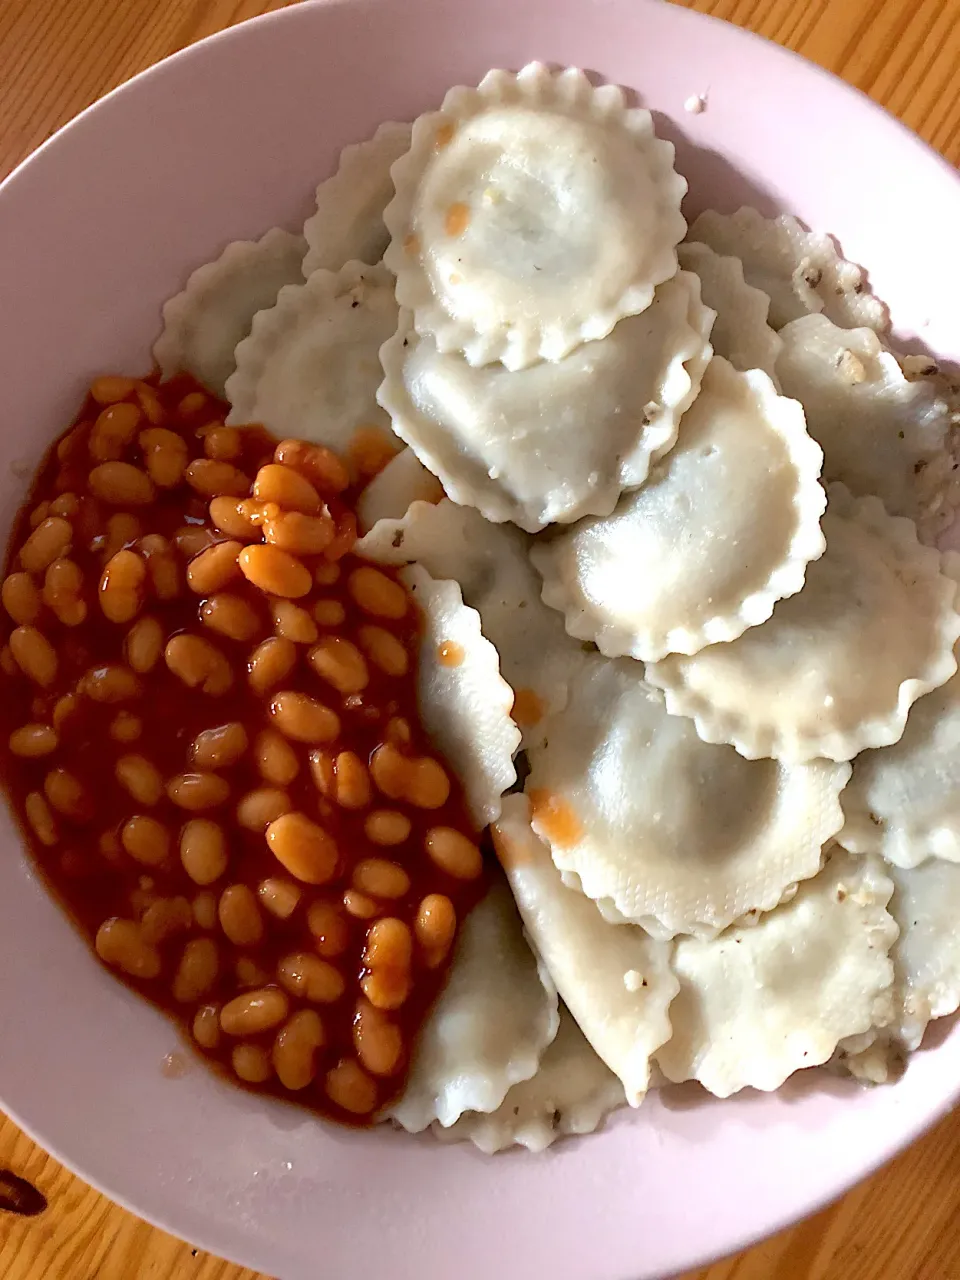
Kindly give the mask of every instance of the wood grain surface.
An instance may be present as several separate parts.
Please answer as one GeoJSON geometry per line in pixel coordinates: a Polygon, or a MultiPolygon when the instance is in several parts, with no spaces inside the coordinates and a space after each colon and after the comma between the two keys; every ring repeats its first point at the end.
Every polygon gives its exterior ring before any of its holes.
{"type": "MultiPolygon", "coordinates": [[[[0,0],[0,177],[57,128],[104,93],[166,55],[225,26],[283,6],[283,0],[0,0]]],[[[960,1115],[958,1111],[892,1164],[819,1215],[740,1256],[704,1269],[686,1280],[960,1280],[960,1115]]],[[[694,0],[692,6],[756,31],[837,72],[890,109],[955,164],[960,162],[960,0],[694,0]]],[[[29,1219],[0,1211],[0,1277],[4,1280],[258,1280],[254,1273],[223,1262],[146,1225],[79,1181],[0,1115],[0,1164],[33,1183],[49,1201],[46,1211],[29,1219]]]]}

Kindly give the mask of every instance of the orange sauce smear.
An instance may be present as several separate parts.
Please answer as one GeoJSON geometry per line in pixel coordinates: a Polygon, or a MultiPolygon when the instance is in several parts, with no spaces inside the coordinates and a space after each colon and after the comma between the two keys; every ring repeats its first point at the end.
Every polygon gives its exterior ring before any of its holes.
{"type": "Polygon", "coordinates": [[[516,723],[522,728],[529,728],[535,726],[542,720],[545,710],[543,701],[535,691],[525,688],[520,688],[516,692],[512,711],[512,715],[516,723]]]}
{"type": "Polygon", "coordinates": [[[470,210],[466,204],[458,201],[450,205],[446,212],[444,226],[446,234],[452,237],[457,237],[463,235],[467,229],[470,219],[470,210]]]}
{"type": "Polygon", "coordinates": [[[532,815],[550,842],[562,846],[569,846],[575,844],[582,838],[583,830],[580,820],[573,808],[563,797],[541,788],[533,788],[529,793],[532,815]]]}
{"type": "Polygon", "coordinates": [[[465,651],[459,643],[447,640],[439,643],[437,647],[437,654],[440,664],[446,667],[455,668],[463,663],[465,656],[465,651]]]}

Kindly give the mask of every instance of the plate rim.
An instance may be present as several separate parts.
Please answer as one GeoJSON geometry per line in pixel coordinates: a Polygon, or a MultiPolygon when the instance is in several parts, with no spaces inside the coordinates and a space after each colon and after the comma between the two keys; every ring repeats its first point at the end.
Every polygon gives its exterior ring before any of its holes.
{"type": "MultiPolygon", "coordinates": [[[[308,22],[310,10],[333,8],[347,9],[380,4],[385,0],[305,0],[300,4],[258,16],[210,35],[157,62],[107,93],[59,128],[10,172],[0,185],[0,203],[11,196],[23,179],[68,144],[73,133],[86,127],[89,118],[142,91],[145,85],[163,77],[172,65],[203,59],[211,46],[258,39],[258,30],[308,22]]],[[[960,1077],[953,1093],[941,1096],[935,1106],[890,1149],[876,1157],[854,1177],[805,1202],[799,1209],[782,1212],[777,1220],[725,1242],[721,1253],[714,1246],[683,1263],[684,1269],[700,1267],[725,1254],[738,1251],[818,1211],[870,1175],[941,1120],[953,1108],[960,1095],[960,1077]]],[[[734,33],[736,39],[763,46],[763,58],[784,58],[825,79],[868,108],[887,130],[892,124],[914,148],[921,148],[958,187],[960,176],[949,162],[890,112],[838,76],[768,38],[714,16],[671,5],[672,20],[698,27],[705,24],[734,33]]],[[[1,1106],[18,1127],[70,1171],[123,1208],[155,1226],[179,1236],[177,1228],[137,1206],[106,1179],[92,1176],[44,1135],[42,1121],[35,1125],[0,1099],[1,1106]]],[[[191,1242],[218,1256],[235,1261],[239,1266],[264,1266],[263,1261],[253,1263],[236,1254],[230,1244],[218,1239],[219,1232],[211,1227],[211,1235],[191,1234],[191,1242]]],[[[638,9],[663,10],[662,0],[632,0],[638,9]]],[[[586,10],[592,7],[584,0],[578,0],[586,10]]]]}

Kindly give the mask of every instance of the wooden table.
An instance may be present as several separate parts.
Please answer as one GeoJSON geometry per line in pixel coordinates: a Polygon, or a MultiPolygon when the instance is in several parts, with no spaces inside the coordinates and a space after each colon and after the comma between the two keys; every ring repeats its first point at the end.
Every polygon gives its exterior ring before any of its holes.
{"type": "MultiPolygon", "coordinates": [[[[282,6],[284,0],[0,0],[0,177],[74,114],[116,85],[174,50],[233,23],[282,6]]],[[[820,1215],[739,1257],[706,1269],[687,1280],[960,1280],[960,1141],[960,1111],[895,1162],[820,1215]]],[[[800,52],[845,77],[896,113],[955,164],[960,162],[960,0],[693,0],[692,6],[743,25],[800,52]]],[[[29,1220],[0,1212],[0,1275],[5,1280],[257,1280],[253,1273],[203,1254],[134,1218],[77,1180],[0,1115],[0,1163],[34,1183],[49,1200],[47,1211],[29,1220]]]]}

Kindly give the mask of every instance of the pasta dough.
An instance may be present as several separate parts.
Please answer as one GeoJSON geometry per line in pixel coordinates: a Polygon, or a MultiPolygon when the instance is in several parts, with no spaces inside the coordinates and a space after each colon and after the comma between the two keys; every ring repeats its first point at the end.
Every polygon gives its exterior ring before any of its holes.
{"type": "Polygon", "coordinates": [[[511,1087],[534,1076],[546,1050],[556,1037],[559,1025],[558,999],[554,984],[525,941],[518,913],[506,885],[500,877],[462,925],[448,981],[420,1034],[404,1092],[387,1114],[410,1132],[421,1132],[435,1121],[447,1128],[467,1112],[495,1113],[511,1087]]]}
{"type": "Polygon", "coordinates": [[[300,265],[306,245],[302,237],[276,227],[255,241],[232,242],[216,260],[197,268],[190,276],[184,290],[163,305],[163,331],[153,347],[153,356],[165,379],[180,371],[189,371],[218,397],[223,397],[226,382],[236,367],[235,348],[248,335],[257,312],[273,307],[281,288],[301,280],[300,265]]]}
{"type": "Polygon", "coordinates": [[[533,803],[533,827],[549,844],[554,862],[616,919],[634,921],[662,938],[685,932],[711,935],[750,911],[774,908],[790,885],[817,874],[823,846],[844,821],[838,798],[851,768],[820,761],[790,767],[775,761],[746,761],[731,748],[702,743],[689,720],[667,715],[661,695],[640,679],[636,663],[593,658],[573,685],[567,707],[544,726],[545,744],[529,750],[530,772],[525,788],[533,803]]]}
{"type": "Polygon", "coordinates": [[[528,803],[523,795],[506,798],[502,818],[493,829],[494,843],[530,938],[541,955],[563,999],[597,1054],[622,1082],[629,1105],[638,1107],[649,1085],[651,1055],[670,1035],[669,1007],[679,986],[668,965],[669,945],[652,939],[641,928],[608,924],[589,900],[563,885],[547,849],[530,828],[528,803]]]}
{"type": "Polygon", "coordinates": [[[646,479],[651,457],[665,454],[675,442],[681,414],[696,397],[711,350],[708,341],[714,313],[701,304],[698,277],[684,271],[658,288],[653,303],[641,314],[621,321],[606,338],[584,344],[557,363],[539,363],[516,373],[496,364],[474,369],[459,353],[440,354],[434,338],[416,336],[409,313],[402,314],[399,331],[380,352],[386,377],[377,397],[390,414],[395,431],[440,479],[448,495],[459,503],[477,507],[490,521],[511,520],[532,533],[555,521],[567,523],[586,513],[609,513],[623,489],[635,488],[646,479]]]}
{"type": "Polygon", "coordinates": [[[379,431],[386,443],[393,440],[388,417],[375,401],[380,378],[379,347],[395,329],[397,313],[390,274],[383,268],[350,261],[337,274],[318,269],[305,284],[282,288],[274,306],[257,314],[250,335],[236,348],[237,368],[226,384],[226,395],[232,406],[227,423],[261,422],[276,436],[306,439],[345,453],[359,429],[379,431]]]}
{"type": "Polygon", "coordinates": [[[755,209],[744,206],[730,216],[707,210],[697,218],[690,231],[690,240],[705,242],[718,253],[738,257],[742,262],[746,282],[770,296],[770,324],[777,330],[802,315],[821,312],[836,324],[846,328],[866,326],[882,333],[889,325],[885,306],[869,292],[862,269],[843,259],[830,235],[805,231],[797,220],[787,214],[774,219],[763,218],[755,209]]]}
{"type": "Polygon", "coordinates": [[[497,651],[481,633],[479,614],[463,603],[457,582],[435,580],[418,564],[401,569],[400,576],[423,613],[423,622],[418,673],[418,692],[421,718],[426,731],[461,781],[473,821],[480,830],[500,814],[500,796],[517,780],[512,758],[520,745],[520,733],[510,716],[514,693],[500,675],[497,651]],[[439,658],[441,646],[454,645],[462,656],[456,665],[448,665],[439,658]]]}
{"type": "Polygon", "coordinates": [[[657,1061],[670,1081],[697,1079],[711,1092],[722,1098],[748,1086],[767,1091],[778,1088],[794,1070],[827,1062],[841,1039],[890,1022],[894,1016],[893,965],[887,953],[897,936],[897,927],[886,908],[894,888],[877,858],[856,858],[838,849],[831,855],[822,874],[802,885],[793,900],[762,917],[753,927],[736,927],[712,941],[685,939],[677,942],[673,962],[681,987],[672,1009],[673,1037],[657,1054],[657,1061]]]}
{"type": "Polygon", "coordinates": [[[687,185],[673,168],[674,146],[655,137],[649,111],[626,108],[623,91],[610,84],[594,87],[581,71],[571,68],[555,73],[534,62],[517,74],[492,70],[475,89],[460,87],[448,91],[440,111],[419,118],[414,125],[410,151],[391,169],[397,193],[383,215],[392,239],[383,260],[397,275],[397,299],[413,312],[417,333],[433,335],[439,352],[464,351],[471,365],[500,360],[510,369],[521,369],[538,359],[559,360],[584,341],[605,337],[619,320],[649,307],[656,286],[676,274],[676,245],[687,227],[678,208],[687,185]]]}
{"type": "Polygon", "coordinates": [[[887,515],[876,497],[853,499],[841,484],[828,490],[829,506],[822,523],[827,552],[809,567],[803,591],[779,603],[770,619],[730,643],[709,646],[691,657],[672,655],[648,667],[648,679],[665,690],[669,712],[693,717],[704,741],[732,743],[747,758],[768,756],[797,761],[823,757],[849,761],[863,748],[889,745],[902,737],[909,709],[917,698],[945,683],[957,669],[952,647],[960,634],[960,617],[955,609],[956,583],[941,572],[941,554],[918,543],[913,522],[887,515]]]}
{"type": "Polygon", "coordinates": [[[793,321],[781,331],[783,348],[776,365],[783,392],[804,402],[810,432],[824,450],[824,478],[843,481],[853,493],[880,497],[889,513],[919,520],[931,509],[936,509],[947,477],[941,465],[950,422],[949,406],[930,379],[907,380],[896,359],[869,328],[841,329],[820,314],[793,321]]]}
{"type": "Polygon", "coordinates": [[[532,550],[533,561],[544,577],[543,599],[564,614],[570,635],[595,642],[603,654],[655,661],[672,652],[692,654],[709,644],[731,640],[770,617],[777,600],[800,591],[809,562],[823,554],[824,541],[819,522],[827,501],[818,479],[823,453],[807,434],[801,405],[778,396],[769,378],[760,371],[740,373],[718,356],[706,370],[700,394],[683,418],[678,443],[655,467],[643,488],[623,498],[613,516],[586,521],[532,550]]]}
{"type": "Polygon", "coordinates": [[[569,1013],[561,1007],[559,1028],[556,1038],[546,1050],[535,1076],[511,1087],[498,1109],[492,1113],[466,1112],[452,1127],[445,1129],[437,1122],[431,1127],[437,1138],[445,1142],[469,1140],[486,1154],[493,1154],[511,1146],[522,1146],[532,1152],[541,1152],[563,1135],[582,1135],[594,1132],[609,1112],[626,1104],[623,1086],[596,1054],[569,1013]]]}
{"type": "Polygon", "coordinates": [[[565,704],[569,680],[584,658],[580,644],[566,635],[561,617],[540,601],[540,581],[529,559],[529,539],[513,527],[489,524],[476,511],[445,500],[438,504],[414,503],[402,520],[381,520],[356,546],[357,553],[387,564],[421,564],[432,577],[451,579],[460,583],[464,601],[480,615],[482,632],[498,651],[502,675],[514,692],[513,717],[523,733],[524,746],[539,738],[545,714],[565,704]]]}
{"type": "Polygon", "coordinates": [[[302,275],[307,278],[319,269],[338,271],[350,259],[371,264],[380,261],[389,239],[382,213],[395,193],[389,167],[410,147],[411,125],[388,122],[380,125],[371,139],[343,148],[336,172],[317,186],[316,211],[306,222],[303,229],[307,248],[302,264],[302,275]]]}
{"type": "Polygon", "coordinates": [[[680,267],[697,274],[701,282],[701,292],[704,303],[717,313],[710,341],[716,354],[726,359],[738,370],[761,369],[776,382],[776,362],[782,347],[781,339],[768,322],[770,299],[768,295],[746,283],[742,264],[737,257],[722,256],[705,244],[687,241],[678,247],[680,267]]]}

